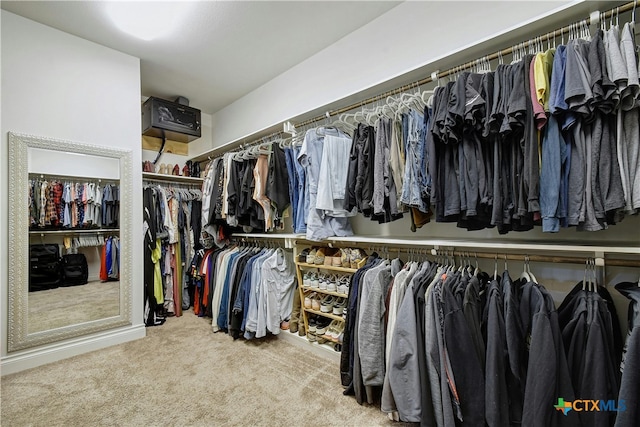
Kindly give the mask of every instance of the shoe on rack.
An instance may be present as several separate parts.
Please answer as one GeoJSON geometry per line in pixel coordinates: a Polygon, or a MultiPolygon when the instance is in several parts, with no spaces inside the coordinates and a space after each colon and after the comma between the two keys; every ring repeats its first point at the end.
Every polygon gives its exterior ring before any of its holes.
{"type": "Polygon", "coordinates": [[[347,303],[347,299],[346,298],[338,297],[333,307],[333,314],[339,316],[343,315],[343,312],[346,307],[347,303]]]}
{"type": "Polygon", "coordinates": [[[331,266],[337,267],[341,267],[342,265],[342,258],[343,250],[341,249],[337,249],[333,255],[331,260],[332,262],[331,266]]]}
{"type": "Polygon", "coordinates": [[[351,254],[351,249],[349,248],[343,248],[340,253],[341,255],[341,262],[340,266],[346,268],[350,268],[351,264],[350,262],[351,254]]]}
{"type": "Polygon", "coordinates": [[[337,252],[337,249],[331,248],[327,248],[326,252],[325,253],[324,265],[329,267],[333,266],[333,261],[334,257],[337,252]]]}
{"type": "Polygon", "coordinates": [[[331,320],[329,319],[322,319],[317,322],[316,327],[316,336],[320,336],[325,334],[326,333],[331,322],[331,320]]]}
{"type": "Polygon", "coordinates": [[[365,265],[367,255],[364,251],[358,248],[351,250],[350,265],[351,268],[356,269],[360,268],[365,265]]]}
{"type": "Polygon", "coordinates": [[[343,335],[344,329],[344,322],[336,321],[336,325],[332,328],[329,329],[327,333],[324,334],[324,337],[331,340],[331,341],[338,342],[342,342],[343,335]]]}
{"type": "Polygon", "coordinates": [[[326,274],[320,273],[318,275],[318,288],[321,290],[327,290],[327,284],[328,278],[326,274]]]}
{"type": "Polygon", "coordinates": [[[349,295],[350,277],[347,275],[342,275],[338,277],[337,292],[343,295],[349,295]]]}
{"type": "Polygon", "coordinates": [[[309,280],[310,273],[308,271],[304,271],[303,274],[302,283],[303,287],[310,287],[309,280]]]}
{"type": "Polygon", "coordinates": [[[311,288],[318,289],[319,287],[319,278],[317,273],[313,272],[312,272],[310,273],[309,274],[309,285],[311,288]]]}
{"type": "Polygon", "coordinates": [[[310,251],[310,249],[308,248],[304,248],[298,255],[298,262],[302,263],[306,263],[307,261],[307,257],[310,251]]]}
{"type": "Polygon", "coordinates": [[[315,265],[324,265],[326,253],[329,249],[330,248],[326,248],[322,247],[324,248],[319,248],[316,252],[314,262],[315,265]]]}
{"type": "Polygon", "coordinates": [[[304,307],[310,309],[312,309],[312,302],[315,297],[316,297],[316,293],[314,292],[309,292],[309,293],[305,295],[304,302],[304,307]]]}
{"type": "Polygon", "coordinates": [[[314,264],[317,252],[317,248],[316,247],[312,247],[309,252],[306,258],[306,263],[309,264],[314,264]]]}
{"type": "Polygon", "coordinates": [[[330,324],[323,336],[325,338],[329,340],[334,340],[333,336],[336,332],[337,329],[342,322],[341,322],[337,320],[333,320],[330,324]]]}
{"type": "Polygon", "coordinates": [[[180,176],[180,168],[178,164],[175,164],[172,171],[172,175],[176,176],[180,176]]]}
{"type": "Polygon", "coordinates": [[[308,323],[309,327],[308,328],[308,333],[314,334],[314,335],[316,334],[317,326],[316,320],[313,318],[311,318],[308,323]]]}
{"type": "Polygon", "coordinates": [[[334,305],[335,305],[336,301],[336,297],[331,295],[326,295],[322,300],[320,306],[320,311],[324,313],[332,313],[334,305]]]}
{"type": "Polygon", "coordinates": [[[344,330],[344,322],[340,322],[339,326],[335,329],[335,339],[338,343],[342,343],[343,342],[344,330]]]}
{"type": "Polygon", "coordinates": [[[315,311],[321,311],[321,296],[317,294],[314,294],[314,296],[311,300],[311,309],[315,311]]]}
{"type": "Polygon", "coordinates": [[[166,174],[167,172],[167,168],[166,164],[163,163],[159,165],[158,172],[160,174],[166,174]]]}
{"type": "Polygon", "coordinates": [[[338,275],[334,274],[330,274],[332,275],[327,276],[327,285],[326,290],[332,292],[337,292],[338,275]]]}

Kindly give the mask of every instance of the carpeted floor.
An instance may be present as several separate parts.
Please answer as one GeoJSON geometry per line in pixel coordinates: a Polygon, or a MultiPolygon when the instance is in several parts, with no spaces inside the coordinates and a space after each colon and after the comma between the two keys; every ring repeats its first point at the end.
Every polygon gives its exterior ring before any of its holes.
{"type": "Polygon", "coordinates": [[[191,311],[179,318],[169,318],[163,326],[148,328],[146,338],[75,357],[1,378],[1,406],[0,425],[5,426],[267,426],[350,426],[401,425],[391,422],[376,406],[359,406],[353,397],[343,395],[336,362],[310,352],[299,346],[277,338],[253,341],[233,340],[225,334],[211,332],[210,319],[196,317],[191,311]]]}
{"type": "Polygon", "coordinates": [[[62,287],[34,292],[29,292],[28,297],[29,316],[28,321],[28,332],[32,333],[115,316],[119,315],[119,281],[104,282],[92,281],[84,285],[62,287]]]}

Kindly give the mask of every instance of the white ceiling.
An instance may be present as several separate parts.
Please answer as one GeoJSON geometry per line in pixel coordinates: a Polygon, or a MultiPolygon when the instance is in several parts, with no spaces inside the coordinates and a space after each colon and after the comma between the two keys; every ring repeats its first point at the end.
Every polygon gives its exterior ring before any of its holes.
{"type": "MultiPolygon", "coordinates": [[[[131,55],[141,59],[141,95],[173,99],[180,94],[190,100],[190,104],[206,113],[212,114],[396,6],[400,2],[380,1],[216,1],[186,2],[191,8],[185,21],[178,32],[167,37],[151,41],[139,40],[122,32],[113,25],[105,13],[105,1],[6,1],[1,2],[2,9],[80,37],[131,55]]],[[[146,2],[151,8],[154,2],[146,2]]]]}

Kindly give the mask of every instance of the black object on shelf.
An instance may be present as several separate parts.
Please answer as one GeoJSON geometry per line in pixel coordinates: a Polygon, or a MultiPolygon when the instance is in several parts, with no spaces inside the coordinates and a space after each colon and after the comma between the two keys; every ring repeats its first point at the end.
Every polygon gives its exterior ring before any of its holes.
{"type": "Polygon", "coordinates": [[[154,97],[151,97],[142,104],[142,135],[151,136],[161,138],[165,137],[168,139],[180,142],[188,142],[201,137],[201,113],[199,109],[154,97]]]}

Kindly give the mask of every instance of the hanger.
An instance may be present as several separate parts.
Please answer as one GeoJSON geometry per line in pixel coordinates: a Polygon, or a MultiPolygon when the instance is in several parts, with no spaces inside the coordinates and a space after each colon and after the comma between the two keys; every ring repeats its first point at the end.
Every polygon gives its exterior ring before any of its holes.
{"type": "Polygon", "coordinates": [[[496,252],[494,260],[494,275],[493,273],[494,280],[497,280],[497,273],[498,275],[497,268],[497,259],[498,255],[496,252]]]}
{"type": "Polygon", "coordinates": [[[532,280],[527,268],[528,256],[525,255],[523,265],[523,271],[521,275],[520,274],[520,279],[524,279],[528,282],[531,282],[532,280]]]}

